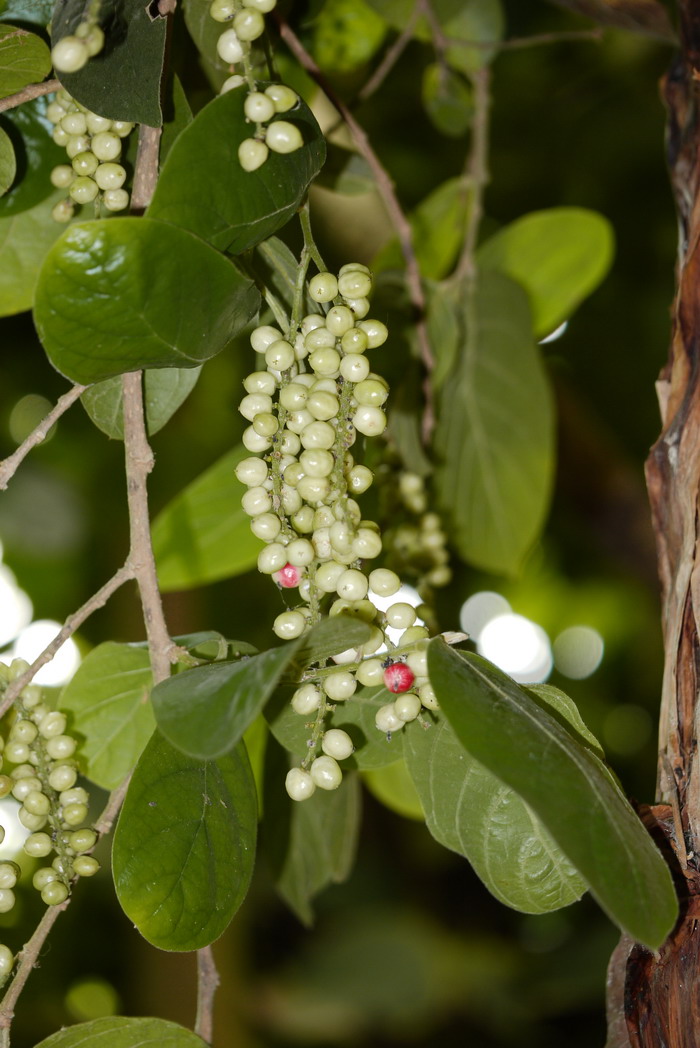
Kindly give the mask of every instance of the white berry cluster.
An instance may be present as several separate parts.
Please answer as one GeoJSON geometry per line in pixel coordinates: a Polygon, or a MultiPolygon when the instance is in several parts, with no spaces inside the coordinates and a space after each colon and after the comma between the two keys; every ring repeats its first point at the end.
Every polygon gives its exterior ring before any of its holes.
{"type": "Polygon", "coordinates": [[[56,73],[75,73],[84,67],[90,58],[102,51],[105,39],[103,31],[93,19],[85,18],[77,27],[74,34],[66,35],[53,46],[51,53],[52,61],[56,73]]]}
{"type": "MultiPolygon", "coordinates": [[[[384,501],[384,517],[397,521],[385,532],[385,544],[390,565],[403,576],[415,580],[415,585],[424,601],[431,603],[431,590],[448,585],[452,577],[447,539],[439,514],[428,510],[429,499],[424,478],[413,472],[401,469],[398,474],[398,483],[381,487],[389,495],[384,501]]],[[[384,467],[387,475],[396,476],[395,468],[388,464],[384,467]]]]}
{"type": "MultiPolygon", "coordinates": [[[[13,708],[13,720],[6,740],[0,735],[0,797],[11,795],[21,804],[18,813],[19,821],[29,832],[22,848],[29,857],[44,859],[54,855],[51,864],[37,869],[32,882],[46,905],[59,905],[69,896],[72,881],[79,876],[92,876],[99,868],[98,860],[87,854],[98,841],[95,831],[84,825],[88,815],[88,795],[85,789],[77,785],[78,771],[74,755],[77,745],[76,740],[66,732],[66,715],[51,708],[42,701],[42,689],[33,683],[24,688],[13,708]]],[[[4,860],[0,865],[0,913],[8,912],[15,904],[14,887],[20,873],[19,865],[4,860]]],[[[14,660],[9,667],[0,663],[0,690],[26,671],[29,665],[22,660],[14,660]]],[[[7,977],[14,963],[10,949],[0,944],[0,983],[7,977]]],[[[4,837],[4,829],[0,828],[0,842],[4,837]]]]}
{"type": "Polygon", "coordinates": [[[324,730],[324,719],[331,704],[351,699],[358,685],[385,685],[402,696],[377,713],[377,728],[388,733],[417,717],[422,706],[435,703],[425,675],[425,652],[409,651],[426,642],[427,630],[416,623],[416,609],[399,600],[380,613],[371,596],[391,596],[401,588],[398,574],[384,568],[365,569],[383,550],[378,524],[364,519],[355,497],[368,490],[374,478],[370,468],[356,462],[350,450],[359,435],[380,436],[387,425],[383,406],[388,396],[388,384],[372,370],[366,353],[384,344],[389,333],[383,322],[367,318],[372,281],[368,268],[358,263],[343,266],[337,276],[323,271],[309,281],[309,296],[328,310],[308,315],[285,337],[273,326],[260,326],[251,333],[251,346],[264,357],[266,368],[247,375],[240,411],[250,424],[243,434],[244,447],[262,457],[245,458],[236,468],[237,478],[248,487],[241,501],[255,535],[267,544],[258,557],[258,570],[273,577],[282,591],[297,590],[298,605],[277,615],[272,628],[281,639],[296,639],[325,614],[357,616],[371,625],[371,636],[362,646],[334,657],[333,666],[311,670],[292,698],[292,709],[304,717],[314,716],[307,760],[289,772],[286,782],[288,794],[297,801],[311,796],[316,788],[337,789],[343,776],[337,761],[349,757],[354,747],[349,735],[340,729],[324,730]],[[370,657],[385,645],[393,647],[385,632],[388,627],[403,631],[399,641],[400,655],[420,661],[415,671],[405,662],[370,657]],[[422,692],[408,692],[417,677],[422,692]]]}
{"type": "Polygon", "coordinates": [[[231,28],[224,30],[217,41],[217,51],[221,60],[232,67],[242,63],[246,76],[235,73],[228,78],[221,87],[221,94],[247,83],[249,89],[244,108],[246,119],[255,126],[255,133],[240,144],[238,151],[239,162],[245,171],[252,172],[264,164],[271,150],[278,153],[290,153],[302,147],[303,141],[299,128],[288,121],[274,118],[291,110],[298,104],[299,97],[292,89],[282,84],[272,84],[259,91],[254,81],[249,57],[251,43],[262,35],[265,25],[263,16],[274,9],[277,0],[212,0],[209,11],[212,18],[219,23],[232,22],[231,28]]]}
{"type": "Polygon", "coordinates": [[[54,186],[67,190],[69,196],[54,206],[51,216],[58,222],[68,222],[73,217],[75,205],[95,203],[96,208],[101,202],[108,211],[122,211],[129,206],[129,194],[123,187],[126,177],[126,170],[119,162],[122,152],[123,140],[133,129],[133,123],[106,118],[88,110],[62,88],[47,108],[47,116],[54,125],[53,139],[59,146],[64,146],[71,163],[58,165],[51,172],[51,181],[54,186]]]}

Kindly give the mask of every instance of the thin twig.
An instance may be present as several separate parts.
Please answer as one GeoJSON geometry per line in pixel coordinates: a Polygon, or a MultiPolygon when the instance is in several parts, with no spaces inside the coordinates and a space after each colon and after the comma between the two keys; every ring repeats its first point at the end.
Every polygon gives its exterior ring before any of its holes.
{"type": "Polygon", "coordinates": [[[474,116],[472,124],[472,142],[467,167],[467,174],[471,190],[471,197],[466,235],[461,255],[454,274],[454,279],[458,281],[465,278],[472,279],[476,276],[475,255],[481,219],[483,215],[483,199],[485,188],[489,181],[488,162],[490,94],[490,71],[487,65],[472,74],[471,78],[474,89],[474,116]]]}
{"type": "Polygon", "coordinates": [[[379,88],[391,71],[411,41],[416,23],[420,13],[420,4],[416,3],[406,26],[401,33],[387,50],[381,62],[359,92],[356,99],[360,102],[364,102],[379,88]]]}
{"type": "Polygon", "coordinates": [[[23,460],[30,451],[45,440],[50,430],[55,423],[82,394],[89,387],[75,384],[68,392],[61,396],[53,408],[14,452],[0,463],[0,490],[5,490],[10,480],[23,460]]]}
{"type": "Polygon", "coordinates": [[[109,795],[107,802],[102,812],[93,825],[93,827],[98,834],[102,836],[110,832],[119,813],[131,779],[131,774],[128,774],[120,785],[113,790],[109,795]]]}
{"type": "MultiPolygon", "coordinates": [[[[0,1030],[8,1032],[14,1016],[14,1009],[18,999],[31,972],[37,964],[40,952],[49,933],[58,917],[69,905],[70,897],[61,904],[48,907],[32,935],[18,955],[19,963],[13,979],[0,1004],[0,1030]]],[[[5,1039],[9,1045],[9,1032],[5,1039]]]]}
{"type": "Polygon", "coordinates": [[[0,704],[0,718],[6,713],[22,690],[33,678],[42,666],[49,662],[67,639],[97,610],[105,605],[110,596],[127,581],[135,577],[133,568],[128,561],[114,575],[73,614],[67,618],[60,631],[23,674],[8,684],[0,704]]]}
{"type": "MultiPolygon", "coordinates": [[[[428,377],[434,368],[434,359],[430,345],[425,317],[426,301],[422,285],[420,271],[413,245],[411,226],[399,202],[391,179],[371,145],[367,135],[348,107],[339,97],[287,22],[280,18],[278,22],[282,38],[303,67],[322,89],[347,126],[358,149],[367,162],[374,175],[378,191],[397,234],[406,265],[406,279],[409,295],[415,314],[415,321],[420,355],[428,377]]],[[[423,436],[426,443],[433,425],[432,394],[430,384],[427,380],[425,386],[426,404],[423,423],[423,436]]]]}
{"type": "Polygon", "coordinates": [[[139,130],[138,148],[134,174],[131,202],[131,211],[140,212],[146,209],[152,198],[157,183],[161,129],[160,127],[152,127],[141,124],[139,130]]]}
{"type": "Polygon", "coordinates": [[[198,975],[197,988],[197,1008],[194,1032],[205,1041],[210,1044],[213,1036],[213,1001],[215,993],[220,983],[220,977],[215,963],[211,946],[207,946],[197,951],[197,971],[198,975]]]}
{"type": "Polygon", "coordinates": [[[40,83],[31,84],[15,94],[6,97],[0,100],[0,113],[17,107],[31,100],[56,91],[60,89],[61,85],[58,80],[54,79],[40,83]]]}

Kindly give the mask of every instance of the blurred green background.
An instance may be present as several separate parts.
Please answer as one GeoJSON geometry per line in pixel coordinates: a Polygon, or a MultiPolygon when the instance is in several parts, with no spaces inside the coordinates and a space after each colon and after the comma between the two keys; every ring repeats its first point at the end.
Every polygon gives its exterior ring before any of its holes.
{"type": "MultiPolygon", "coordinates": [[[[613,223],[617,240],[616,260],[607,281],[576,313],[562,338],[544,348],[561,412],[557,485],[547,531],[519,579],[503,580],[460,568],[439,601],[441,629],[457,628],[461,606],[470,595],[488,589],[504,594],[514,611],[535,620],[553,640],[566,626],[587,625],[600,632],[606,648],[599,669],[582,681],[550,676],[576,700],[631,796],[651,802],[654,796],[656,724],[662,664],[655,557],[643,481],[643,461],[659,430],[654,381],[666,358],[675,250],[675,218],[663,160],[664,115],[657,84],[672,56],[668,46],[611,29],[598,41],[565,41],[503,51],[494,61],[492,133],[484,234],[532,210],[567,204],[597,209],[613,223]]],[[[490,898],[464,861],[434,844],[422,824],[391,814],[367,793],[357,866],[348,884],[335,886],[318,899],[316,927],[307,930],[279,903],[262,862],[249,898],[215,951],[224,983],[217,999],[216,1048],[453,1046],[590,1048],[604,1043],[604,979],[616,932],[590,900],[543,918],[509,912],[490,898]]],[[[125,556],[128,538],[121,445],[98,433],[78,405],[59,422],[55,436],[32,454],[0,499],[0,532],[5,562],[33,602],[35,619],[63,619],[109,577],[125,556]]],[[[19,1008],[14,1043],[29,1046],[62,1025],[121,1009],[126,1014],[156,1014],[191,1025],[194,1012],[194,958],[157,952],[141,940],[119,910],[106,873],[83,885],[53,934],[19,1008]]],[[[419,84],[430,49],[411,44],[379,95],[357,109],[408,208],[463,166],[466,141],[441,137],[419,112],[419,84]]],[[[157,461],[150,488],[154,513],[239,439],[243,423],[236,409],[251,352],[242,341],[206,365],[192,396],[153,442],[157,461]]],[[[209,628],[268,647],[278,594],[254,574],[166,597],[166,615],[173,634],[209,628]]],[[[36,396],[54,402],[66,384],[46,363],[27,314],[1,321],[0,457],[10,453],[35,422],[36,396]]],[[[322,189],[311,197],[319,240],[330,261],[367,260],[391,233],[372,195],[343,197],[322,189]]],[[[542,0],[506,0],[508,38],[589,28],[592,24],[542,0]]],[[[142,640],[138,603],[131,588],[122,590],[79,633],[84,650],[105,639],[142,640]]],[[[12,915],[0,917],[8,941],[20,940],[40,911],[29,888],[12,915]]],[[[367,77],[369,66],[330,78],[348,98],[367,77]]]]}

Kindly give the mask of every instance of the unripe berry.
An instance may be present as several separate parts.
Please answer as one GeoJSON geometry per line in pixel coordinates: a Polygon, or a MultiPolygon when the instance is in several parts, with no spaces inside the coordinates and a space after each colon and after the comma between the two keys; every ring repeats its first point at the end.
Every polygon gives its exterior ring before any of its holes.
{"type": "Polygon", "coordinates": [[[322,749],[325,754],[337,760],[341,760],[345,759],[351,755],[354,749],[352,740],[348,733],[341,729],[334,728],[325,732],[322,739],[322,749]]]}
{"type": "Polygon", "coordinates": [[[370,659],[361,662],[355,673],[356,678],[361,685],[373,687],[383,684],[384,667],[379,659],[370,659]]]}
{"type": "Polygon", "coordinates": [[[272,11],[276,5],[277,0],[243,0],[243,6],[260,12],[260,13],[265,14],[272,11]]]}
{"type": "Polygon", "coordinates": [[[398,718],[404,722],[409,722],[417,718],[421,709],[421,699],[413,692],[407,692],[399,697],[394,703],[394,709],[398,718]]]}
{"type": "Polygon", "coordinates": [[[309,355],[309,363],[315,373],[322,376],[333,376],[337,374],[339,370],[341,359],[340,355],[336,349],[328,347],[326,348],[315,350],[309,355]]]}
{"type": "Polygon", "coordinates": [[[86,804],[76,803],[63,805],[61,811],[63,822],[70,826],[78,826],[87,819],[88,812],[88,808],[86,804]]]}
{"type": "Polygon", "coordinates": [[[52,169],[50,176],[50,180],[53,185],[58,188],[68,188],[75,178],[75,172],[72,166],[66,165],[58,165],[52,169]]]}
{"type": "Polygon", "coordinates": [[[264,164],[268,157],[269,151],[268,147],[265,143],[253,138],[249,138],[242,141],[238,148],[238,157],[241,168],[247,172],[252,172],[256,170],[264,164]]]}
{"type": "Polygon", "coordinates": [[[57,73],[75,73],[86,65],[90,56],[89,51],[85,43],[75,36],[70,35],[64,37],[54,45],[51,51],[52,64],[57,73]]]}
{"type": "Polygon", "coordinates": [[[433,688],[430,683],[426,683],[419,688],[418,694],[422,705],[431,710],[439,710],[439,705],[433,688]]]}
{"type": "Polygon", "coordinates": [[[273,624],[273,630],[276,635],[282,639],[289,640],[300,636],[304,631],[306,627],[306,617],[299,611],[286,611],[276,617],[273,624]]]}
{"type": "Polygon", "coordinates": [[[77,176],[69,188],[69,194],[74,201],[79,204],[84,204],[92,202],[98,196],[98,187],[96,183],[92,178],[85,176],[77,176]]]}
{"type": "Polygon", "coordinates": [[[82,112],[79,111],[75,112],[70,112],[61,118],[60,125],[69,135],[84,135],[87,131],[87,126],[86,115],[82,112]]]}
{"type": "Polygon", "coordinates": [[[287,547],[287,555],[290,564],[298,567],[302,567],[310,564],[315,558],[315,553],[312,544],[309,540],[300,538],[292,541],[287,547]]]}
{"type": "Polygon", "coordinates": [[[353,543],[352,550],[354,557],[364,559],[372,559],[378,556],[382,549],[382,542],[381,537],[378,532],[366,527],[359,527],[353,543]]]}
{"type": "Polygon", "coordinates": [[[387,422],[385,413],[378,407],[360,405],[352,418],[352,423],[359,432],[367,436],[377,436],[382,434],[386,427],[387,422]]]}
{"type": "Polygon", "coordinates": [[[384,674],[384,684],[388,691],[396,694],[408,691],[412,686],[416,676],[407,664],[400,662],[396,662],[386,668],[384,674]]]}
{"type": "Polygon", "coordinates": [[[103,30],[98,25],[90,25],[84,22],[80,25],[76,31],[76,35],[83,41],[88,50],[89,55],[92,57],[101,52],[104,46],[105,38],[103,30]]]}
{"type": "Polygon", "coordinates": [[[312,278],[309,284],[309,295],[316,302],[323,303],[331,301],[338,293],[338,283],[336,277],[332,274],[328,272],[321,272],[312,278]]]}
{"type": "Polygon", "coordinates": [[[350,698],[354,693],[356,689],[356,681],[352,673],[345,671],[337,671],[331,673],[323,679],[323,689],[331,701],[344,701],[350,698]]]}
{"type": "Polygon", "coordinates": [[[416,644],[417,642],[428,639],[429,635],[428,629],[423,626],[411,626],[403,632],[399,640],[399,644],[403,646],[416,644]]]}
{"type": "MultiPolygon", "coordinates": [[[[252,519],[250,525],[251,530],[256,537],[266,542],[271,542],[278,536],[281,529],[281,523],[279,519],[275,514],[270,513],[266,513],[252,519]]],[[[279,568],[273,570],[281,570],[279,568]]]]}
{"type": "Polygon", "coordinates": [[[285,340],[280,339],[268,346],[265,352],[265,360],[268,367],[276,371],[284,371],[291,367],[294,363],[296,358],[293,347],[285,340]]]}
{"type": "Polygon", "coordinates": [[[252,425],[245,429],[242,438],[242,442],[247,451],[254,453],[260,453],[268,449],[271,443],[269,439],[256,432],[252,425]]]}
{"type": "Polygon", "coordinates": [[[37,815],[30,812],[25,808],[21,807],[17,814],[18,819],[23,826],[31,832],[41,830],[46,825],[47,819],[47,815],[37,815]]]}
{"type": "Polygon", "coordinates": [[[366,357],[356,353],[348,353],[342,360],[340,366],[340,373],[346,381],[353,383],[357,383],[367,378],[370,368],[369,362],[366,357]]]}
{"type": "Polygon", "coordinates": [[[365,466],[360,464],[353,467],[347,475],[347,481],[349,490],[356,494],[361,494],[369,488],[373,482],[374,476],[371,470],[365,466]]]}
{"type": "Polygon", "coordinates": [[[366,596],[368,589],[368,581],[366,576],[360,571],[356,569],[348,569],[339,578],[336,587],[336,591],[342,599],[353,601],[361,600],[366,596]]]}
{"type": "MultiPolygon", "coordinates": [[[[335,418],[339,411],[339,402],[337,396],[331,392],[321,389],[314,388],[307,399],[307,408],[313,419],[319,420],[325,422],[335,418]]],[[[333,351],[324,350],[319,352],[326,354],[333,351]]]]}
{"type": "Polygon", "coordinates": [[[15,906],[15,897],[14,892],[10,889],[0,889],[0,913],[7,913],[15,906]]]}
{"type": "Polygon", "coordinates": [[[88,150],[80,153],[73,157],[72,164],[73,169],[76,175],[83,176],[92,176],[96,172],[98,165],[97,159],[92,151],[88,150]]]}
{"type": "Polygon", "coordinates": [[[104,162],[117,160],[121,153],[122,146],[120,137],[112,131],[107,131],[98,133],[92,137],[90,145],[93,152],[99,161],[104,162]]]}
{"type": "Polygon", "coordinates": [[[265,88],[265,94],[272,99],[275,106],[276,112],[280,113],[288,111],[296,106],[299,100],[299,96],[290,88],[285,85],[279,84],[275,84],[265,88]]]}
{"type": "Polygon", "coordinates": [[[102,202],[106,209],[112,211],[120,211],[124,210],[128,207],[130,198],[128,192],[121,188],[116,189],[109,189],[105,191],[102,198],[102,202]]]}
{"type": "Polygon", "coordinates": [[[361,319],[367,316],[370,308],[370,304],[368,298],[360,298],[354,299],[346,298],[345,303],[352,311],[356,319],[361,319]]]}
{"type": "Polygon", "coordinates": [[[50,836],[44,832],[36,832],[29,835],[24,842],[23,848],[26,854],[32,857],[44,857],[50,854],[54,848],[50,836]]]}
{"type": "Polygon", "coordinates": [[[409,666],[416,676],[416,677],[427,676],[428,671],[427,664],[427,651],[423,648],[408,654],[406,661],[409,666]]]}
{"type": "Polygon", "coordinates": [[[344,335],[353,328],[355,322],[355,318],[351,310],[346,306],[342,305],[332,307],[326,316],[326,327],[334,336],[339,337],[344,335]]]}
{"type": "Polygon", "coordinates": [[[370,275],[358,270],[352,270],[343,273],[339,276],[338,283],[338,289],[340,294],[345,298],[351,299],[364,298],[368,297],[372,288],[372,281],[370,275]]]}
{"type": "Polygon", "coordinates": [[[46,752],[52,759],[57,760],[71,757],[75,751],[77,745],[76,740],[67,735],[58,735],[47,740],[46,745],[46,752]]]}
{"type": "MultiPolygon", "coordinates": [[[[260,325],[251,332],[250,341],[252,348],[259,353],[264,353],[270,345],[281,339],[281,332],[276,328],[269,325],[260,325]]],[[[274,390],[274,384],[272,389],[264,391],[272,394],[274,390]]]]}
{"type": "Polygon", "coordinates": [[[369,406],[380,407],[386,400],[388,396],[388,389],[384,384],[375,378],[370,377],[357,384],[353,391],[353,395],[358,404],[365,406],[369,406]]]}
{"type": "Polygon", "coordinates": [[[357,326],[366,333],[368,340],[368,348],[372,349],[377,348],[386,342],[388,335],[388,328],[380,321],[373,319],[367,319],[359,322],[357,326]]]}
{"type": "Polygon", "coordinates": [[[292,707],[297,714],[304,716],[316,711],[319,707],[321,703],[321,693],[315,685],[308,683],[297,688],[292,697],[291,703],[292,707]]]}
{"type": "Polygon", "coordinates": [[[48,814],[51,807],[49,799],[44,793],[39,790],[32,790],[24,800],[24,805],[27,811],[35,815],[43,816],[48,814]]]}
{"type": "Polygon", "coordinates": [[[314,583],[323,593],[335,593],[338,579],[345,571],[345,566],[335,561],[327,561],[319,566],[314,575],[314,583]]]}
{"type": "Polygon", "coordinates": [[[35,872],[32,878],[32,884],[35,889],[41,892],[47,884],[54,882],[58,879],[58,873],[51,867],[42,867],[35,872]]]}
{"type": "Polygon", "coordinates": [[[100,864],[94,857],[85,855],[79,855],[73,861],[73,869],[76,874],[82,877],[87,877],[92,876],[98,872],[100,868],[100,864]]]}
{"type": "Polygon", "coordinates": [[[74,207],[72,201],[68,199],[58,202],[53,208],[51,214],[54,221],[64,223],[68,222],[73,218],[74,212],[74,207]]]}
{"type": "Polygon", "coordinates": [[[209,14],[215,21],[223,23],[231,20],[236,12],[236,6],[233,0],[212,0],[209,9],[209,14]]]}
{"type": "Polygon", "coordinates": [[[96,843],[97,839],[97,835],[95,831],[87,827],[71,832],[68,838],[68,846],[76,852],[81,853],[90,850],[96,843]]]}
{"type": "Polygon", "coordinates": [[[268,125],[265,136],[265,141],[269,148],[275,152],[283,154],[290,153],[302,147],[303,141],[300,131],[296,126],[286,121],[275,121],[268,125]]]}
{"type": "Polygon", "coordinates": [[[101,132],[111,130],[113,124],[112,120],[92,112],[86,112],[86,123],[88,133],[92,135],[101,132]]]}
{"type": "Polygon", "coordinates": [[[251,457],[242,460],[238,463],[235,469],[235,475],[239,481],[249,487],[258,487],[262,485],[267,478],[268,474],[267,466],[263,459],[251,457]]]}
{"type": "Polygon", "coordinates": [[[282,544],[273,542],[265,548],[259,552],[257,563],[258,569],[263,574],[272,574],[282,569],[287,562],[287,556],[286,549],[282,544]]]}
{"type": "Polygon", "coordinates": [[[305,475],[299,481],[297,485],[297,490],[299,497],[312,504],[325,501],[328,496],[330,488],[330,484],[327,477],[314,477],[305,475]]]}
{"type": "Polygon", "coordinates": [[[80,153],[90,149],[91,139],[86,135],[69,136],[65,144],[66,152],[71,160],[80,153]]]}
{"type": "Polygon", "coordinates": [[[413,625],[416,619],[416,613],[414,608],[406,603],[401,602],[390,605],[385,611],[385,619],[388,626],[395,629],[400,629],[404,630],[413,625]]]}
{"type": "Polygon", "coordinates": [[[231,90],[235,89],[245,84],[245,78],[238,74],[233,74],[227,78],[221,86],[219,93],[222,94],[226,93],[231,90]]]}
{"type": "Polygon", "coordinates": [[[341,347],[344,353],[349,354],[351,353],[363,355],[368,347],[368,338],[364,331],[355,326],[350,329],[342,336],[341,343],[341,347]]]}
{"type": "Polygon", "coordinates": [[[262,14],[258,11],[252,9],[250,10],[244,10],[235,15],[233,22],[233,26],[240,40],[247,41],[252,41],[260,37],[264,31],[265,26],[262,14]]]}
{"type": "Polygon", "coordinates": [[[41,781],[33,775],[29,776],[23,776],[21,779],[17,780],[12,788],[12,794],[18,801],[23,802],[33,790],[41,790],[41,781]]]}
{"type": "Polygon", "coordinates": [[[301,443],[304,448],[322,448],[328,450],[333,447],[335,440],[335,430],[326,421],[316,420],[307,425],[300,434],[301,443]]]}
{"type": "Polygon", "coordinates": [[[14,966],[14,956],[10,950],[6,945],[2,944],[0,947],[0,978],[6,980],[14,966]]]}
{"type": "Polygon", "coordinates": [[[270,438],[275,435],[279,427],[279,422],[275,415],[270,412],[261,412],[254,417],[253,422],[253,428],[255,432],[267,438],[270,438]]]}
{"type": "Polygon", "coordinates": [[[381,707],[377,712],[375,716],[375,724],[379,731],[389,734],[400,729],[404,726],[404,722],[398,717],[394,708],[394,704],[390,703],[381,707]]]}
{"type": "Polygon", "coordinates": [[[310,767],[310,774],[315,785],[325,790],[333,790],[339,787],[342,780],[342,771],[333,757],[325,755],[317,758],[313,761],[310,767]]]}
{"type": "Polygon", "coordinates": [[[285,781],[285,787],[288,794],[292,800],[301,801],[310,797],[315,791],[316,785],[309,773],[300,768],[292,768],[287,774],[285,781]]]}
{"type": "Polygon", "coordinates": [[[10,889],[14,887],[17,881],[21,871],[19,865],[13,862],[5,861],[0,863],[0,889],[10,889]]]}
{"type": "Polygon", "coordinates": [[[41,891],[41,895],[42,901],[48,906],[59,905],[67,899],[69,892],[65,884],[62,881],[56,880],[48,883],[41,891]]]}
{"type": "Polygon", "coordinates": [[[37,726],[32,722],[28,720],[18,720],[12,726],[10,733],[10,738],[22,742],[30,744],[34,741],[38,733],[37,726]]]}
{"type": "Polygon", "coordinates": [[[271,509],[272,505],[272,501],[269,493],[263,486],[251,487],[243,494],[241,501],[242,508],[247,515],[253,517],[268,513],[271,509]]]}
{"type": "Polygon", "coordinates": [[[224,63],[232,65],[242,61],[244,50],[240,40],[235,30],[232,28],[223,32],[217,41],[217,53],[224,63]]]}

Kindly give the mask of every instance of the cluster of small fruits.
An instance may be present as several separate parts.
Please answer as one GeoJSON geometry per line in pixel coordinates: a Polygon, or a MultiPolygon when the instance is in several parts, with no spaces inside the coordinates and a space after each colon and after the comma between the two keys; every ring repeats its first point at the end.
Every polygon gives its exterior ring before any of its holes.
{"type": "Polygon", "coordinates": [[[309,296],[328,310],[307,315],[286,338],[274,326],[258,326],[249,337],[254,350],[264,357],[265,367],[246,376],[240,411],[250,423],[242,437],[245,448],[259,457],[244,458],[236,467],[236,476],[248,488],[241,500],[254,534],[266,543],[258,558],[258,570],[271,576],[282,591],[297,591],[298,604],[275,617],[272,630],[283,640],[299,637],[324,614],[354,616],[370,624],[370,636],[364,644],[333,657],[334,666],[311,669],[292,697],[292,709],[301,716],[314,718],[306,759],[286,777],[287,792],[295,800],[304,800],[318,788],[337,789],[343,777],[338,763],[354,751],[351,737],[341,729],[324,730],[324,721],[333,704],[350,699],[359,685],[384,686],[399,697],[376,712],[376,725],[384,733],[395,731],[418,716],[423,706],[435,709],[435,698],[427,678],[425,645],[429,631],[416,623],[416,609],[399,599],[381,612],[371,598],[390,597],[400,591],[400,577],[389,569],[364,567],[382,553],[382,539],[376,522],[364,520],[355,496],[367,491],[374,479],[370,468],[355,461],[351,451],[358,433],[368,437],[381,436],[387,424],[383,406],[389,394],[387,383],[372,370],[366,353],[383,345],[389,333],[380,320],[367,319],[372,281],[368,268],[358,263],[343,266],[337,276],[323,271],[309,281],[309,296]],[[387,629],[402,631],[396,646],[388,639],[387,629]],[[387,646],[395,652],[391,658],[371,657],[387,646]]]}
{"type": "Polygon", "coordinates": [[[51,55],[54,68],[57,73],[75,73],[84,67],[90,59],[102,51],[105,40],[104,34],[95,18],[87,17],[81,21],[74,33],[62,37],[52,48],[51,55]]]}
{"type": "MultiPolygon", "coordinates": [[[[68,898],[74,878],[94,875],[99,869],[99,862],[89,854],[97,842],[97,833],[85,824],[88,814],[88,793],[77,784],[78,771],[75,759],[76,741],[66,730],[66,715],[42,702],[42,688],[32,683],[23,689],[13,708],[14,716],[7,739],[0,736],[0,797],[13,796],[20,804],[18,819],[29,832],[22,846],[26,855],[36,859],[52,859],[51,864],[39,867],[31,880],[46,905],[60,905],[68,898]]],[[[19,865],[11,861],[0,861],[0,913],[7,913],[15,904],[14,888],[21,873],[19,865]]],[[[25,672],[29,666],[22,660],[17,659],[9,666],[0,663],[0,689],[25,672]]],[[[4,943],[0,948],[0,985],[9,976],[14,964],[14,956],[4,943]]],[[[6,832],[0,826],[0,842],[6,832]]]]}
{"type": "Polygon", "coordinates": [[[108,119],[88,110],[74,99],[65,89],[61,89],[47,108],[47,117],[54,124],[53,141],[65,148],[71,163],[57,165],[51,172],[51,181],[54,186],[68,190],[68,197],[55,205],[51,213],[55,221],[68,222],[73,217],[75,205],[94,203],[97,208],[100,203],[109,211],[122,211],[129,206],[129,194],[123,187],[128,173],[120,163],[123,141],[133,128],[133,123],[108,119]]]}
{"type": "MultiPolygon", "coordinates": [[[[385,543],[388,555],[387,561],[395,571],[415,582],[416,587],[423,600],[431,604],[432,590],[448,585],[452,578],[447,540],[440,516],[429,508],[429,498],[424,478],[418,474],[402,469],[398,474],[398,482],[391,485],[382,485],[381,489],[385,496],[382,515],[384,519],[394,521],[385,533],[385,543]]],[[[388,463],[384,466],[387,476],[397,477],[395,469],[388,463]]]]}

